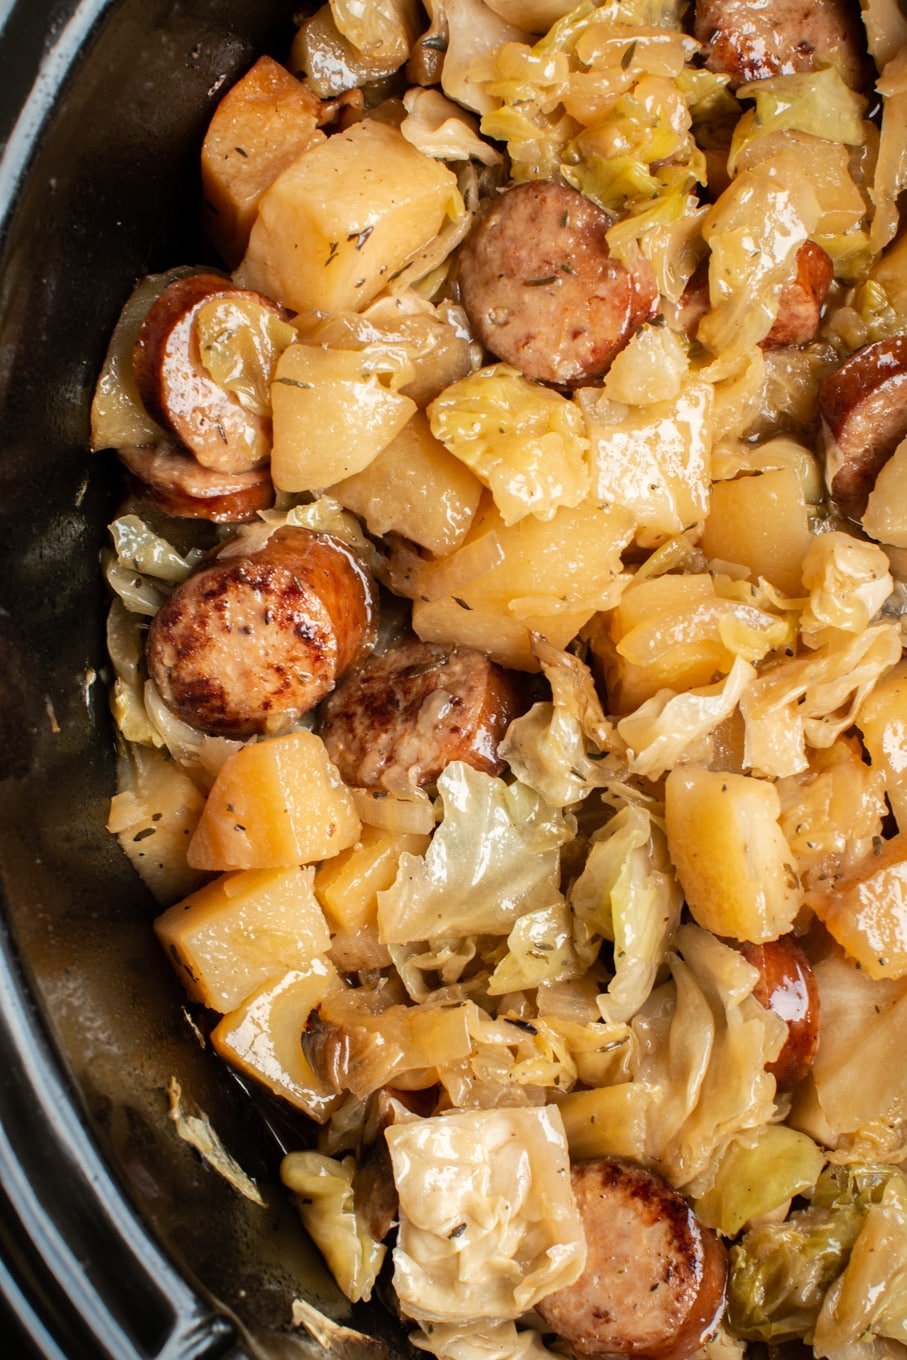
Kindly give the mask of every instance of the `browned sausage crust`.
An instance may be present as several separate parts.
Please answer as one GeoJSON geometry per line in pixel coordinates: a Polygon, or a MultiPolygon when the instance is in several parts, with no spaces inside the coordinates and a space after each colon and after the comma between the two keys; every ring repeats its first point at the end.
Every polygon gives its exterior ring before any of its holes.
{"type": "Polygon", "coordinates": [[[518,708],[516,683],[508,673],[474,649],[411,641],[369,658],[363,668],[338,687],[324,705],[321,733],[329,753],[345,781],[353,786],[396,788],[433,783],[448,763],[459,759],[484,772],[498,774],[504,766],[497,753],[498,745],[518,708]]]}
{"type": "Polygon", "coordinates": [[[763,0],[763,4],[747,0],[696,0],[694,35],[704,47],[708,68],[731,75],[731,87],[776,75],[815,70],[820,65],[830,63],[836,66],[847,83],[858,88],[867,78],[866,46],[857,6],[849,0],[763,0]]]}
{"type": "Polygon", "coordinates": [[[216,735],[241,736],[285,730],[313,707],[375,640],[376,600],[375,587],[362,563],[340,540],[301,528],[285,527],[275,532],[262,549],[251,555],[222,557],[181,584],[153,618],[146,650],[149,672],[168,708],[192,726],[216,735]]]}
{"type": "Polygon", "coordinates": [[[759,971],[760,977],[753,994],[760,1004],[780,1017],[788,1026],[788,1037],[778,1057],[767,1069],[775,1078],[779,1091],[791,1090],[806,1076],[812,1065],[819,1043],[819,994],[812,967],[804,950],[793,935],[788,934],[774,941],[761,944],[741,943],[738,947],[749,963],[759,971]]]}
{"type": "Polygon", "coordinates": [[[499,196],[471,233],[459,256],[459,281],[461,300],[476,334],[490,352],[534,379],[569,386],[601,375],[641,323],[655,313],[657,293],[651,269],[643,259],[634,274],[610,256],[605,234],[612,223],[609,215],[579,192],[551,181],[537,181],[510,188],[499,196]]]}
{"type": "Polygon", "coordinates": [[[830,492],[848,515],[858,518],[862,515],[880,469],[907,433],[907,335],[900,335],[864,346],[842,364],[823,384],[819,396],[823,439],[827,462],[826,475],[830,492]]]}
{"type": "Polygon", "coordinates": [[[584,1272],[574,1284],[547,1297],[536,1307],[544,1322],[580,1356],[632,1356],[639,1360],[686,1360],[716,1328],[723,1310],[727,1267],[725,1251],[716,1235],[700,1225],[686,1200],[658,1176],[639,1167],[608,1157],[574,1164],[571,1181],[586,1235],[587,1260],[584,1272]]]}
{"type": "Polygon", "coordinates": [[[814,242],[808,240],[797,250],[795,274],[784,286],[781,292],[777,317],[769,333],[761,343],[763,348],[771,349],[805,345],[814,338],[819,328],[822,307],[834,277],[834,266],[830,256],[814,242]]]}
{"type": "Polygon", "coordinates": [[[216,298],[253,301],[282,316],[279,307],[259,293],[234,288],[230,281],[218,275],[189,275],[169,285],[150,309],[140,329],[133,354],[133,366],[138,391],[149,412],[185,446],[202,465],[223,472],[244,472],[266,461],[271,449],[270,421],[244,408],[232,394],[213,380],[202,363],[195,321],[201,308],[216,298]]]}
{"type": "Polygon", "coordinates": [[[217,523],[241,523],[255,520],[259,511],[273,505],[274,489],[267,468],[259,468],[239,473],[225,473],[204,467],[190,454],[177,449],[131,446],[117,450],[119,457],[133,477],[139,496],[165,513],[176,517],[202,519],[217,523]]]}

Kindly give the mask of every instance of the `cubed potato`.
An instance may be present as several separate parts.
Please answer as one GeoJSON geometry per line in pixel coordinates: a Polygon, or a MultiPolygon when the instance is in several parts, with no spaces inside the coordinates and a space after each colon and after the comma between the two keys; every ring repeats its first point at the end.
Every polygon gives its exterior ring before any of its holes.
{"type": "Polygon", "coordinates": [[[463,210],[455,175],[439,161],[417,151],[394,127],[368,118],[314,147],[280,175],[263,195],[244,259],[237,276],[242,286],[259,290],[297,312],[312,308],[330,312],[361,309],[380,292],[403,265],[437,235],[447,216],[458,216],[463,210]]]}
{"type": "MultiPolygon", "coordinates": [[[[540,668],[532,650],[530,625],[495,610],[474,608],[458,598],[443,597],[430,601],[414,601],[411,623],[416,634],[423,641],[471,647],[484,652],[498,663],[512,669],[536,673],[540,668]]],[[[534,631],[540,632],[556,647],[563,648],[580,630],[589,617],[589,611],[583,609],[576,611],[566,610],[538,621],[534,631]]]]}
{"type": "Polygon", "coordinates": [[[878,541],[899,548],[907,548],[907,438],[899,445],[878,473],[874,487],[870,494],[862,522],[867,534],[878,541]]]}
{"type": "Polygon", "coordinates": [[[772,783],[748,776],[683,765],[670,772],[665,787],[666,825],[670,855],[694,919],[704,928],[733,939],[763,944],[789,931],[803,900],[792,852],[779,826],[780,800],[772,783]]]}
{"type": "Polygon", "coordinates": [[[350,796],[319,737],[306,730],[244,746],[224,763],[215,781],[188,849],[187,860],[193,867],[218,871],[288,867],[330,858],[356,842],[361,825],[350,796]]]}
{"type": "Polygon", "coordinates": [[[392,442],[417,410],[413,400],[389,389],[368,366],[366,357],[360,352],[331,350],[299,344],[288,347],[279,358],[271,388],[273,417],[272,478],[278,490],[296,492],[320,489],[364,469],[392,442]]]}
{"type": "Polygon", "coordinates": [[[907,833],[907,661],[901,661],[878,682],[859,710],[857,723],[874,769],[883,770],[887,795],[900,831],[907,833]]]}
{"type": "Polygon", "coordinates": [[[474,517],[483,490],[479,480],[433,436],[426,415],[417,411],[390,444],[363,470],[331,487],[331,492],[342,504],[365,520],[371,533],[380,537],[390,532],[402,535],[439,557],[449,554],[461,543],[474,517]]]}
{"type": "Polygon", "coordinates": [[[201,165],[204,222],[207,232],[229,267],[235,267],[243,257],[262,194],[276,178],[308,150],[327,139],[318,127],[320,104],[315,95],[276,61],[263,55],[224,97],[213,114],[202,148],[201,165]]]}
{"type": "Polygon", "coordinates": [[[701,547],[708,557],[745,566],[753,582],[762,576],[785,594],[795,598],[803,594],[801,575],[803,558],[812,541],[801,479],[794,468],[786,467],[728,481],[714,482],[711,490],[708,515],[701,540],[701,547]]]}
{"type": "Polygon", "coordinates": [[[572,1161],[607,1156],[624,1157],[639,1160],[641,1151],[645,1146],[646,1117],[650,1093],[638,1083],[620,1083],[594,1090],[570,1092],[558,1105],[563,1121],[572,1161]]]}
{"type": "Polygon", "coordinates": [[[430,836],[388,832],[372,826],[364,826],[356,844],[329,862],[320,866],[315,875],[314,890],[334,929],[352,931],[376,918],[378,893],[391,887],[396,877],[401,854],[405,852],[415,855],[422,855],[430,842],[430,836]]]}
{"type": "Polygon", "coordinates": [[[330,931],[313,889],[314,870],[288,869],[246,871],[224,876],[171,907],[155,923],[155,931],[191,998],[223,1014],[236,1008],[262,983],[291,969],[304,969],[318,956],[326,952],[330,944],[330,931]]]}
{"type": "Polygon", "coordinates": [[[809,893],[807,902],[848,955],[873,979],[899,979],[907,976],[907,835],[902,833],[887,843],[877,843],[878,853],[871,855],[852,875],[835,883],[833,891],[809,893]]]}
{"type": "Polygon", "coordinates": [[[301,1040],[312,1012],[332,990],[342,985],[332,964],[318,959],[306,969],[286,972],[279,980],[266,983],[241,1006],[223,1017],[212,1033],[211,1042],[219,1056],[250,1078],[262,1084],[319,1123],[324,1122],[341,1099],[317,1076],[304,1052],[301,1040]]]}

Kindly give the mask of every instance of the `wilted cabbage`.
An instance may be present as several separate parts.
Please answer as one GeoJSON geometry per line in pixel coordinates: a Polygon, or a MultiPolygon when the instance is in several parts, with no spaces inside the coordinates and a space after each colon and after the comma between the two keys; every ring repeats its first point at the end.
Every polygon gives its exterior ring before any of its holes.
{"type": "Polygon", "coordinates": [[[636,1014],[647,1000],[681,917],[682,895],[669,861],[664,833],[654,822],[650,814],[640,807],[627,806],[593,836],[585,867],[569,892],[570,905],[593,941],[603,938],[614,943],[615,976],[597,1002],[605,1021],[626,1021],[636,1014]]]}
{"type": "Polygon", "coordinates": [[[117,836],[122,849],[158,902],[166,906],[194,890],[204,876],[186,865],[185,846],[201,815],[205,799],[190,777],[161,752],[151,746],[132,744],[119,749],[117,765],[117,793],[111,801],[107,829],[117,836]]]}
{"type": "Polygon", "coordinates": [[[863,145],[866,135],[864,120],[867,100],[848,86],[833,65],[816,70],[774,76],[739,86],[736,93],[738,99],[752,99],[756,107],[743,115],[735,130],[729,161],[731,173],[744,146],[775,131],[796,130],[831,142],[855,146],[863,145]]]}
{"type": "Polygon", "coordinates": [[[382,939],[389,943],[406,943],[452,935],[509,934],[517,918],[528,910],[549,905],[557,896],[559,849],[571,836],[574,828],[562,814],[547,807],[535,793],[519,783],[510,785],[455,761],[439,776],[438,787],[445,814],[424,857],[403,853],[395,885],[378,895],[378,918],[382,939]]]}
{"type": "Polygon", "coordinates": [[[890,1177],[885,1184],[879,1200],[871,1203],[844,1270],[826,1294],[816,1324],[813,1342],[816,1356],[829,1356],[868,1335],[907,1343],[907,1177],[901,1172],[890,1177]]]}
{"type": "Polygon", "coordinates": [[[577,507],[589,490],[589,472],[586,460],[588,446],[582,416],[574,404],[550,388],[530,381],[508,365],[499,364],[483,369],[446,389],[428,408],[432,433],[490,489],[506,526],[514,524],[529,514],[549,521],[560,507],[577,507]]]}
{"type": "Polygon", "coordinates": [[[400,131],[407,140],[425,154],[444,160],[467,160],[474,158],[489,166],[501,164],[501,154],[478,134],[476,124],[464,110],[436,90],[413,88],[406,92],[403,99],[407,114],[400,126],[400,131]]]}
{"type": "Polygon", "coordinates": [[[400,1230],[394,1257],[394,1288],[406,1314],[422,1322],[471,1323],[485,1319],[516,1319],[548,1294],[577,1280],[585,1263],[585,1238],[570,1186],[569,1159],[562,1121],[554,1106],[540,1109],[486,1110],[454,1113],[392,1126],[386,1133],[400,1204],[400,1230]]]}
{"type": "Polygon", "coordinates": [[[417,8],[416,0],[383,0],[379,3],[364,4],[359,0],[329,0],[331,12],[338,30],[364,57],[378,59],[382,66],[393,70],[405,62],[418,31],[417,8]]]}
{"type": "Polygon", "coordinates": [[[815,537],[803,558],[802,576],[804,589],[809,592],[810,600],[801,620],[801,632],[808,645],[817,645],[826,629],[838,629],[851,634],[859,634],[865,630],[893,589],[887,556],[876,545],[860,541],[848,533],[836,531],[815,537]]]}
{"type": "Polygon", "coordinates": [[[902,50],[889,61],[875,87],[884,99],[881,135],[875,173],[868,193],[876,209],[870,230],[870,245],[873,252],[878,252],[896,235],[898,224],[897,198],[907,184],[907,54],[907,50],[902,50]]]}
{"type": "Polygon", "coordinates": [[[553,1353],[547,1349],[538,1333],[530,1328],[518,1330],[512,1321],[458,1325],[433,1323],[426,1329],[418,1328],[409,1334],[410,1343],[434,1355],[440,1360],[553,1360],[553,1353]]]}
{"type": "Polygon", "coordinates": [[[733,1138],[718,1160],[708,1188],[696,1200],[696,1212],[700,1221],[730,1237],[736,1236],[749,1220],[774,1212],[796,1196],[812,1191],[825,1163],[826,1155],[808,1136],[780,1124],[767,1124],[761,1128],[733,1138]]]}
{"type": "Polygon", "coordinates": [[[357,1165],[353,1157],[337,1160],[312,1151],[290,1153],[282,1161],[280,1171],[282,1181],[291,1192],[304,1226],[322,1253],[341,1290],[353,1302],[369,1299],[386,1252],[385,1245],[374,1240],[363,1217],[356,1211],[352,1179],[357,1165]]]}
{"type": "Polygon", "coordinates": [[[566,980],[583,975],[592,959],[588,954],[583,960],[574,946],[572,913],[561,899],[545,907],[536,908],[519,917],[508,937],[506,955],[497,965],[488,983],[488,993],[494,996],[536,987],[543,981],[558,979],[566,980]]]}
{"type": "Polygon", "coordinates": [[[136,515],[130,514],[113,521],[109,527],[115,550],[115,556],[108,557],[105,563],[105,578],[130,612],[151,616],[155,614],[174,586],[184,581],[202,558],[203,552],[192,549],[185,556],[179,553],[169,541],[156,533],[136,515]]]}

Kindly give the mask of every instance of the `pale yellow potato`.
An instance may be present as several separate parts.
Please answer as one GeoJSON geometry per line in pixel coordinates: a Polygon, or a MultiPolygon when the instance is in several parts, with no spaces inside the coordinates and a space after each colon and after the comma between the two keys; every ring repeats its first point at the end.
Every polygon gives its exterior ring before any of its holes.
{"type": "Polygon", "coordinates": [[[363,470],[392,442],[417,410],[413,400],[386,387],[377,374],[368,370],[366,357],[362,352],[330,350],[301,344],[288,347],[279,359],[271,387],[273,418],[273,441],[270,472],[276,489],[293,492],[321,489],[363,470]]]}
{"type": "Polygon", "coordinates": [[[331,487],[331,493],[346,507],[365,520],[370,532],[379,537],[391,532],[402,535],[439,557],[449,554],[461,543],[473,520],[482,492],[482,485],[471,471],[433,436],[426,415],[417,411],[390,444],[366,468],[331,487]]]}
{"type": "MultiPolygon", "coordinates": [[[[523,624],[496,611],[471,608],[453,597],[443,597],[430,601],[414,601],[411,622],[416,635],[423,641],[471,647],[484,652],[498,663],[513,669],[535,672],[540,669],[532,651],[530,630],[523,624]]],[[[584,617],[574,616],[565,626],[573,629],[573,637],[585,621],[584,617]]],[[[566,643],[549,638],[555,645],[562,646],[566,643]]]]}
{"type": "Polygon", "coordinates": [[[801,578],[802,561],[811,541],[802,482],[795,468],[785,467],[733,480],[712,483],[709,507],[700,545],[709,558],[745,566],[753,582],[762,576],[786,595],[796,597],[803,593],[801,578]]]}
{"type": "Polygon", "coordinates": [[[447,216],[459,216],[463,210],[455,176],[442,163],[417,151],[395,128],[368,118],[330,137],[283,172],[263,194],[245,258],[236,276],[241,286],[255,289],[299,312],[314,308],[329,312],[361,309],[389,283],[397,271],[437,235],[447,216]]]}
{"type": "Polygon", "coordinates": [[[206,230],[227,264],[235,267],[243,257],[262,195],[275,179],[309,149],[325,141],[325,134],[317,128],[321,105],[313,93],[276,61],[263,55],[224,97],[216,109],[205,136],[201,158],[203,213],[206,230]]]}
{"type": "Polygon", "coordinates": [[[900,832],[907,832],[907,661],[902,661],[879,680],[859,711],[857,723],[874,769],[882,770],[885,777],[885,789],[900,832]]]}
{"type": "Polygon", "coordinates": [[[699,925],[721,936],[758,943],[774,940],[790,930],[803,898],[792,852],[779,825],[780,800],[772,783],[752,777],[681,764],[668,775],[665,788],[666,825],[670,855],[694,919],[699,925]]]}
{"type": "Polygon", "coordinates": [[[214,783],[186,854],[191,867],[218,871],[284,867],[315,862],[338,854],[356,841],[361,825],[351,797],[319,736],[306,730],[246,745],[224,763],[214,783]]]}
{"type": "Polygon", "coordinates": [[[379,937],[377,921],[377,894],[391,887],[396,877],[401,853],[423,854],[431,840],[428,835],[395,833],[370,826],[363,826],[359,842],[336,858],[321,865],[315,875],[315,892],[329,920],[334,933],[329,956],[341,972],[355,972],[363,969],[386,967],[391,961],[390,953],[379,937]]]}
{"type": "Polygon", "coordinates": [[[310,1016],[330,991],[342,985],[333,966],[327,961],[316,959],[306,970],[290,970],[276,981],[267,982],[242,1005],[224,1017],[211,1034],[212,1045],[219,1056],[247,1076],[262,1084],[320,1124],[326,1120],[340,1099],[315,1073],[303,1050],[301,1039],[310,1016]]]}
{"type": "Polygon", "coordinates": [[[879,542],[901,548],[907,548],[907,439],[904,439],[879,471],[862,519],[863,527],[868,535],[879,542]]]}
{"type": "Polygon", "coordinates": [[[833,891],[809,893],[807,902],[848,955],[873,979],[898,979],[907,976],[907,835],[900,833],[896,838],[878,845],[879,854],[872,854],[851,876],[835,883],[833,891]]]}
{"type": "Polygon", "coordinates": [[[191,999],[223,1013],[233,1010],[264,982],[291,969],[304,969],[330,946],[330,931],[312,888],[313,871],[292,867],[287,869],[246,871],[221,877],[173,906],[155,921],[155,931],[191,999]]]}

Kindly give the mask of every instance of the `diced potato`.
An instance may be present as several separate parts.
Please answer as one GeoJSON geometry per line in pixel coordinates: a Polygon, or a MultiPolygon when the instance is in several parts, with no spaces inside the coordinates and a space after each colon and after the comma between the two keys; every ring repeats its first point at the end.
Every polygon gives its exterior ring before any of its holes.
{"type": "Polygon", "coordinates": [[[222,877],[170,908],[155,922],[155,931],[191,998],[223,1013],[233,1010],[264,982],[291,969],[303,969],[329,948],[331,935],[313,889],[314,870],[288,869],[246,871],[222,877]]]}
{"type": "Polygon", "coordinates": [[[424,414],[417,411],[390,444],[366,468],[332,487],[330,492],[346,507],[366,520],[370,533],[381,537],[390,531],[402,535],[437,556],[446,556],[460,544],[473,520],[483,489],[477,478],[434,437],[424,414]]]}
{"type": "Polygon", "coordinates": [[[851,870],[871,852],[874,841],[880,835],[887,810],[884,793],[884,777],[881,771],[864,764],[859,741],[854,737],[841,736],[828,748],[810,751],[808,770],[779,779],[776,783],[782,809],[780,825],[795,857],[796,866],[806,887],[830,881],[851,870]]]}
{"type": "Polygon", "coordinates": [[[708,513],[700,545],[708,557],[745,566],[753,580],[763,577],[786,595],[796,598],[802,594],[801,571],[803,558],[812,541],[809,529],[802,482],[794,468],[788,467],[712,484],[708,513]]]}
{"type": "Polygon", "coordinates": [[[458,216],[463,210],[455,176],[442,163],[415,150],[394,127],[367,118],[313,148],[280,175],[263,195],[244,260],[237,276],[243,286],[254,288],[297,311],[315,308],[329,312],[363,308],[405,263],[436,236],[447,216],[458,216]]]}
{"type": "Polygon", "coordinates": [[[220,871],[288,867],[332,857],[356,842],[361,825],[350,796],[319,737],[306,730],[244,746],[224,763],[215,781],[188,849],[187,860],[193,867],[220,871]]]}
{"type": "Polygon", "coordinates": [[[272,58],[263,55],[243,78],[226,94],[214,113],[202,146],[201,167],[205,227],[228,266],[237,266],[245,251],[261,197],[270,184],[305,152],[327,139],[317,127],[321,104],[311,91],[272,58]]]}
{"type": "Polygon", "coordinates": [[[878,851],[850,876],[836,883],[832,891],[809,893],[807,902],[848,955],[873,979],[898,979],[907,976],[907,835],[901,833],[890,842],[877,842],[878,851]]]}
{"type": "MultiPolygon", "coordinates": [[[[423,641],[471,647],[484,652],[498,663],[513,669],[536,672],[540,667],[532,652],[531,637],[528,627],[512,618],[491,610],[474,609],[458,599],[444,597],[431,601],[414,601],[411,623],[416,634],[423,641]]],[[[554,645],[563,646],[579,631],[588,616],[584,610],[578,614],[563,615],[559,621],[561,630],[549,628],[546,634],[554,645]],[[562,641],[556,639],[568,630],[570,635],[562,641]]]]}
{"type": "Polygon", "coordinates": [[[790,930],[803,898],[791,850],[779,826],[780,802],[774,785],[754,777],[683,765],[670,772],[665,787],[666,825],[670,858],[674,864],[688,904],[697,923],[718,935],[758,943],[773,940],[790,930]]]}
{"type": "Polygon", "coordinates": [[[879,769],[884,773],[887,795],[900,831],[907,832],[907,661],[902,661],[879,680],[859,710],[857,722],[874,769],[879,769]]]}
{"type": "Polygon", "coordinates": [[[880,542],[907,549],[907,439],[904,439],[878,473],[874,487],[870,494],[862,520],[863,526],[869,536],[880,542]]]}
{"type": "Polygon", "coordinates": [[[268,982],[250,997],[242,1006],[226,1015],[212,1032],[211,1042],[218,1055],[249,1077],[261,1083],[319,1123],[324,1122],[340,1100],[315,1073],[304,1052],[301,1040],[311,1013],[333,989],[342,986],[334,968],[327,962],[318,958],[305,970],[291,970],[275,982],[268,982]]]}
{"type": "Polygon", "coordinates": [[[596,388],[578,393],[592,443],[590,455],[594,493],[599,500],[627,508],[637,521],[636,540],[642,546],[655,547],[669,537],[701,522],[706,514],[712,432],[711,422],[713,389],[706,383],[688,383],[674,400],[629,408],[603,398],[596,388]]]}
{"type": "Polygon", "coordinates": [[[593,1090],[570,1092],[559,1104],[572,1161],[610,1155],[638,1160],[645,1145],[646,1114],[650,1096],[648,1091],[638,1083],[622,1083],[593,1090]]]}
{"type": "Polygon", "coordinates": [[[417,410],[414,401],[384,386],[379,375],[370,369],[364,354],[352,351],[335,351],[299,344],[288,347],[279,359],[271,387],[273,417],[272,478],[278,490],[294,492],[320,489],[364,469],[392,442],[417,410]]]}
{"type": "Polygon", "coordinates": [[[417,855],[423,854],[430,841],[430,836],[389,832],[370,826],[363,826],[359,843],[318,869],[315,880],[315,891],[328,916],[334,933],[330,953],[331,959],[342,972],[354,972],[364,969],[386,967],[391,961],[388,949],[380,940],[377,924],[377,893],[390,887],[396,878],[400,856],[404,851],[417,855]]]}

